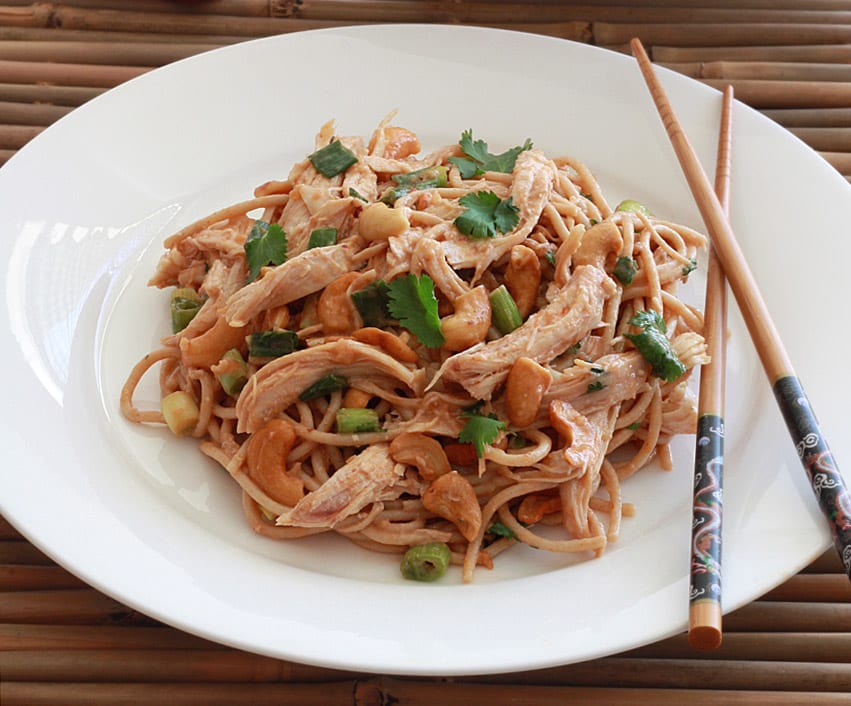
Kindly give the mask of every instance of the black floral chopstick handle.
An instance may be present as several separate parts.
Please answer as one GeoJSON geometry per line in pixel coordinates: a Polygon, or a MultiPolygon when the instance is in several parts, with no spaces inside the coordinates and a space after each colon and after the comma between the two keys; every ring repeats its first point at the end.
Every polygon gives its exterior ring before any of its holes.
{"type": "Polygon", "coordinates": [[[691,604],[708,602],[721,604],[721,538],[722,516],[722,479],[724,460],[724,423],[721,415],[705,414],[698,419],[695,465],[691,558],[691,580],[689,599],[691,604]]]}
{"type": "Polygon", "coordinates": [[[799,457],[806,471],[822,512],[828,521],[833,539],[847,575],[851,578],[851,499],[813,411],[797,377],[793,375],[779,377],[773,386],[775,396],[795,445],[799,457]]]}

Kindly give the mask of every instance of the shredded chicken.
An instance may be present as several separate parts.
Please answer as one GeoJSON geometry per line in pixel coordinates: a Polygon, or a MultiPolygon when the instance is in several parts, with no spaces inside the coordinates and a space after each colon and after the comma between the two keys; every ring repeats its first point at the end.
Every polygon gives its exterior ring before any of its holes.
{"type": "Polygon", "coordinates": [[[616,291],[616,286],[606,273],[595,267],[588,266],[577,269],[570,281],[550,304],[529,317],[523,325],[501,338],[456,354],[448,359],[441,370],[444,380],[460,384],[474,399],[488,400],[499,385],[503,383],[513,362],[519,357],[525,356],[541,364],[548,363],[572,346],[600,324],[605,301],[616,291]]]}

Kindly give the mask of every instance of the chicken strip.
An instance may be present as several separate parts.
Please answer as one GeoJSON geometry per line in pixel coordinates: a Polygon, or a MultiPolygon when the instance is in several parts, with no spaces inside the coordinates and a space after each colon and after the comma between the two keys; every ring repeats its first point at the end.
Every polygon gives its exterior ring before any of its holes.
{"type": "Polygon", "coordinates": [[[592,266],[578,267],[568,284],[560,290],[552,302],[529,317],[525,323],[510,333],[494,341],[479,345],[451,356],[442,367],[439,376],[461,385],[474,399],[490,400],[495,389],[505,381],[511,366],[518,357],[525,356],[541,364],[548,363],[572,346],[600,324],[605,301],[616,292],[616,285],[604,271],[592,266]]]}
{"type": "Polygon", "coordinates": [[[377,347],[349,339],[345,338],[294,352],[276,359],[261,368],[252,376],[240,395],[236,407],[239,432],[252,432],[294,403],[305,390],[322,378],[332,374],[342,376],[351,384],[362,378],[372,382],[390,380],[395,387],[401,384],[418,394],[422,391],[424,377],[422,372],[414,371],[377,347]]]}
{"type": "Polygon", "coordinates": [[[372,444],[360,453],[352,457],[318,488],[304,496],[294,507],[277,517],[277,525],[316,528],[333,527],[341,521],[357,513],[368,505],[388,498],[388,491],[395,498],[392,487],[404,474],[406,466],[394,462],[389,453],[389,444],[372,444]]]}
{"type": "Polygon", "coordinates": [[[250,320],[268,309],[286,304],[323,289],[341,275],[352,270],[356,245],[350,241],[339,245],[310,249],[272,269],[234,294],[227,303],[224,314],[231,326],[245,326],[250,320]]]}

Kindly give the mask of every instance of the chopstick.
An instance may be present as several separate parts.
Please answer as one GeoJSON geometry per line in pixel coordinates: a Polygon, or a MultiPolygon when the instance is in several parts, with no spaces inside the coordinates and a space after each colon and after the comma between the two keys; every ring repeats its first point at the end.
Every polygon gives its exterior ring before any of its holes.
{"type": "Polygon", "coordinates": [[[640,40],[633,37],[631,47],[677,156],[727,278],[784,419],[821,510],[830,528],[834,544],[846,571],[851,579],[851,526],[842,509],[851,507],[851,498],[811,406],[799,381],[726,216],[687,137],[677,119],[640,40]]]}
{"type": "MultiPolygon", "coordinates": [[[[724,415],[726,367],[726,319],[727,301],[725,276],[714,249],[709,247],[704,317],[704,331],[711,362],[701,367],[698,406],[698,417],[695,450],[692,538],[689,602],[689,644],[696,648],[713,649],[721,645],[722,637],[721,582],[721,541],[722,507],[721,493],[724,463],[724,415]]],[[[724,91],[715,175],[715,192],[725,212],[729,213],[732,134],[732,111],[733,89],[729,86],[724,91]]]]}

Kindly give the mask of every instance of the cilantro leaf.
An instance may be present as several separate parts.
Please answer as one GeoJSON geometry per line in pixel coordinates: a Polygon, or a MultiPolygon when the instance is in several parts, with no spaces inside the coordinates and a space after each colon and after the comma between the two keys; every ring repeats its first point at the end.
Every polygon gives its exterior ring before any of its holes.
{"type": "Polygon", "coordinates": [[[486,142],[482,140],[473,140],[472,130],[467,130],[462,133],[459,143],[466,158],[462,157],[450,157],[449,161],[459,168],[462,178],[468,179],[488,171],[508,173],[513,171],[517,157],[521,152],[532,148],[532,142],[527,138],[523,145],[514,147],[500,154],[496,155],[490,153],[486,142]]]}
{"type": "Polygon", "coordinates": [[[668,382],[672,382],[685,373],[686,369],[673,350],[670,341],[666,335],[667,328],[665,322],[660,313],[654,310],[638,311],[630,318],[629,323],[634,326],[641,328],[643,332],[636,334],[625,334],[626,338],[633,342],[638,350],[652,367],[652,373],[668,382]]]}
{"type": "Polygon", "coordinates": [[[461,233],[476,239],[491,238],[496,236],[497,232],[507,233],[515,227],[519,221],[518,210],[513,204],[511,196],[502,201],[493,191],[477,191],[466,195],[459,199],[459,204],[465,207],[465,211],[455,219],[454,223],[461,233]]]}
{"type": "Polygon", "coordinates": [[[398,277],[387,284],[388,310],[393,317],[399,320],[400,324],[414,334],[423,345],[434,348],[442,346],[445,340],[440,328],[437,299],[434,290],[434,281],[426,274],[419,276],[408,274],[403,277],[398,277]]]}
{"type": "Polygon", "coordinates": [[[464,411],[461,416],[467,420],[458,437],[459,442],[470,443],[474,446],[478,458],[483,458],[485,445],[493,443],[497,438],[500,431],[506,429],[506,424],[500,420],[492,413],[486,416],[470,411],[464,411]]]}
{"type": "Polygon", "coordinates": [[[258,275],[262,267],[270,264],[279,265],[287,260],[287,239],[284,231],[279,224],[270,224],[261,220],[256,220],[244,244],[244,249],[249,268],[249,275],[248,282],[253,281],[258,275]]]}

